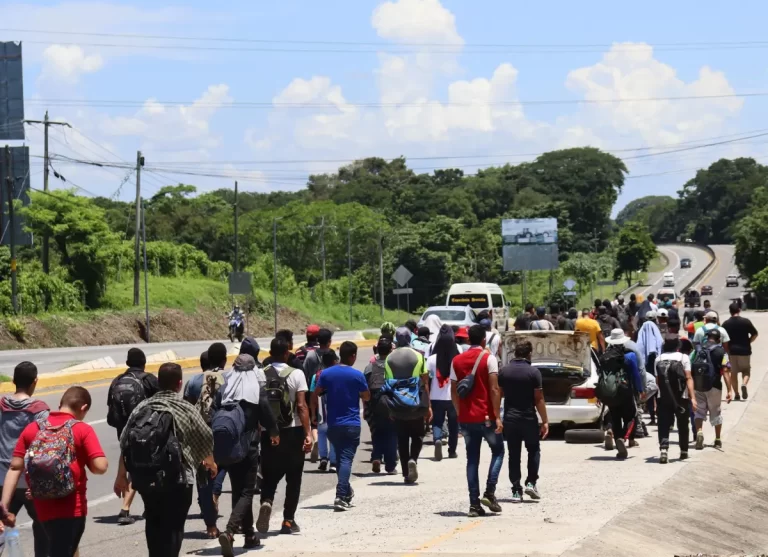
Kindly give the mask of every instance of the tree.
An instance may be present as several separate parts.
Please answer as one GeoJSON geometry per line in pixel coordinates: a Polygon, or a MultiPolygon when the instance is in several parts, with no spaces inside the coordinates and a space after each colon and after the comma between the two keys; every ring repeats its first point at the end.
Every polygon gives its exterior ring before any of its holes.
{"type": "MultiPolygon", "coordinates": [[[[768,204],[756,203],[747,214],[735,227],[734,237],[735,249],[735,262],[742,274],[752,279],[755,275],[768,267],[768,204]]],[[[758,200],[765,195],[765,189],[756,190],[755,195],[758,200]]]]}
{"type": "Polygon", "coordinates": [[[637,273],[647,271],[650,264],[657,252],[656,247],[646,227],[639,223],[631,222],[623,227],[619,234],[616,255],[616,265],[613,279],[618,280],[623,277],[627,282],[628,287],[632,285],[632,279],[637,273]]]}
{"type": "Polygon", "coordinates": [[[629,221],[638,220],[642,223],[648,207],[655,208],[660,205],[664,205],[670,202],[676,205],[676,200],[670,196],[656,196],[652,195],[635,199],[629,202],[618,214],[615,220],[617,225],[621,226],[629,221]]]}

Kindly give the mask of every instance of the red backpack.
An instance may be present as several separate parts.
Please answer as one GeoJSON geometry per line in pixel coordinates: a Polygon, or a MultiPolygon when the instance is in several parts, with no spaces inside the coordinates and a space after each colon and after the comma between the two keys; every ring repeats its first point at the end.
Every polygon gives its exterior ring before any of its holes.
{"type": "Polygon", "coordinates": [[[58,426],[52,426],[48,420],[38,422],[39,431],[27,450],[25,457],[25,465],[30,489],[33,499],[56,499],[66,497],[75,491],[75,480],[71,465],[76,459],[74,434],[71,429],[78,420],[71,419],[58,426]]]}

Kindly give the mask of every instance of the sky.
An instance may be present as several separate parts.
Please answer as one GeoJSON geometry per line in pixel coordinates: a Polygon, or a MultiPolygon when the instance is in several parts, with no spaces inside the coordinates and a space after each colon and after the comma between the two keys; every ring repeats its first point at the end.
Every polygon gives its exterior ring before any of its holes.
{"type": "MultiPolygon", "coordinates": [[[[230,1],[216,5],[196,0],[159,7],[154,2],[0,2],[0,41],[23,40],[26,119],[41,119],[47,109],[52,120],[68,122],[73,128],[50,127],[53,167],[68,183],[52,178],[51,188],[78,186],[84,194],[130,199],[135,195],[134,174],[128,168],[106,168],[72,163],[62,158],[135,165],[137,149],[143,153],[142,196],[149,197],[166,184],[191,183],[202,191],[233,186],[234,179],[248,192],[302,189],[310,173],[332,172],[356,158],[404,156],[418,173],[451,166],[471,175],[482,167],[533,160],[538,152],[577,146],[595,146],[623,157],[630,172],[614,212],[633,199],[647,195],[673,195],[701,168],[722,157],[750,156],[768,164],[768,137],[752,137],[768,131],[763,122],[768,104],[768,41],[763,41],[767,3],[747,0],[736,9],[713,3],[649,0],[642,3],[419,0],[230,1]]],[[[32,156],[31,186],[42,188],[42,127],[26,126],[32,156]]]]}

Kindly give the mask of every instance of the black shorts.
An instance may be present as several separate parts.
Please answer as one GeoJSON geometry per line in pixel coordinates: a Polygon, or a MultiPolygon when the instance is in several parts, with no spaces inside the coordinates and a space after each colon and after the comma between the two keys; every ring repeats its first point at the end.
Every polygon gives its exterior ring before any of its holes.
{"type": "Polygon", "coordinates": [[[85,529],[86,517],[75,517],[73,518],[64,518],[51,520],[42,522],[42,525],[47,535],[49,542],[49,557],[73,557],[78,548],[81,539],[85,529]]]}

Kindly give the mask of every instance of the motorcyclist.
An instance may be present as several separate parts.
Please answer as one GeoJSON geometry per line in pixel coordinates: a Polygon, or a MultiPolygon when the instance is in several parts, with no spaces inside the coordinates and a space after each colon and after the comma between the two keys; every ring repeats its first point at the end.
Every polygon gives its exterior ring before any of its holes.
{"type": "Polygon", "coordinates": [[[236,319],[240,319],[241,321],[244,317],[243,313],[239,306],[240,305],[235,305],[232,311],[229,315],[229,317],[230,321],[236,319]]]}

